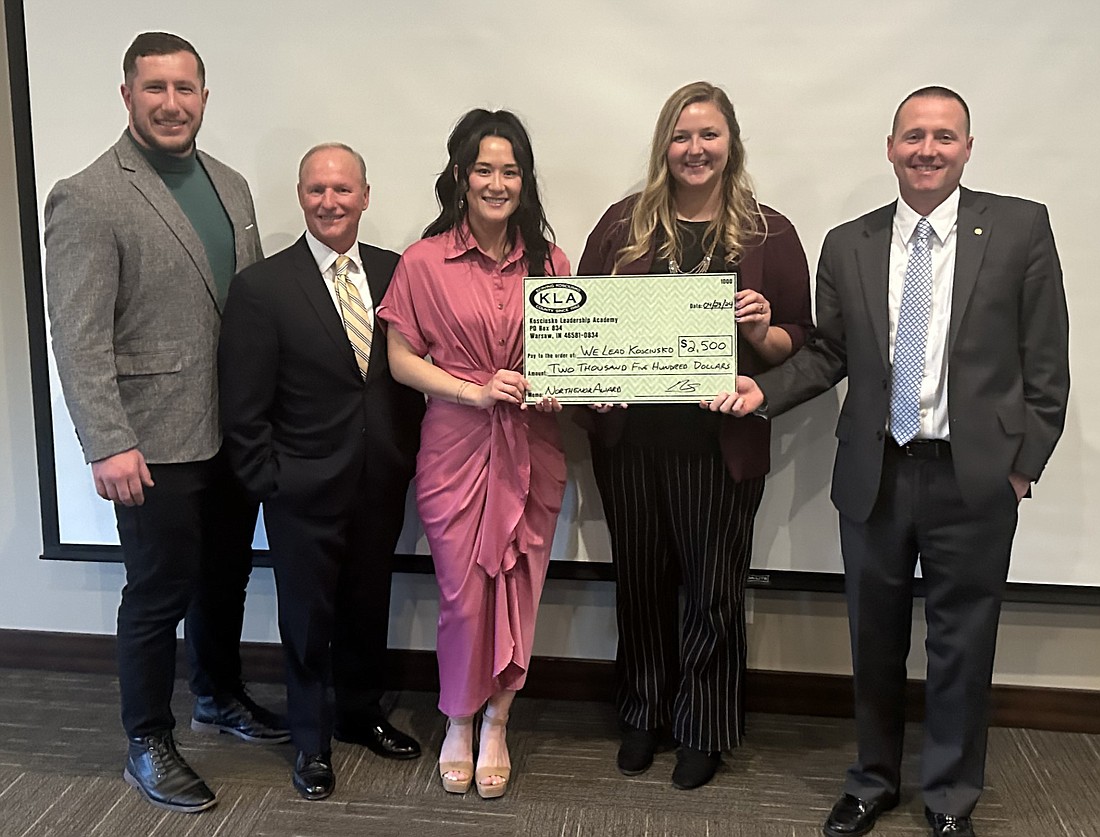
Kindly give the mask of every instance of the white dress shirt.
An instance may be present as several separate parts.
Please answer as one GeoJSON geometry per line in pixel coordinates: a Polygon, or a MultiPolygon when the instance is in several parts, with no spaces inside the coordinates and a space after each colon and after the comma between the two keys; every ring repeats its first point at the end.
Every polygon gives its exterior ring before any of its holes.
{"type": "MultiPolygon", "coordinates": [[[[924,371],[920,396],[920,428],[917,439],[950,439],[947,390],[948,372],[947,343],[948,339],[956,255],[957,225],[960,190],[956,190],[926,217],[933,230],[930,240],[933,275],[931,309],[925,351],[924,371]]],[[[889,347],[891,363],[893,362],[894,344],[910,247],[916,242],[915,231],[921,216],[899,197],[893,221],[889,269],[889,347]]]]}
{"type": "Polygon", "coordinates": [[[338,313],[341,313],[335,283],[335,262],[340,255],[346,255],[352,262],[348,270],[348,281],[355,286],[366,308],[370,325],[374,328],[374,306],[357,242],[348,253],[339,254],[320,241],[307,230],[305,237],[312,255],[325,281],[326,287],[338,313]]]}

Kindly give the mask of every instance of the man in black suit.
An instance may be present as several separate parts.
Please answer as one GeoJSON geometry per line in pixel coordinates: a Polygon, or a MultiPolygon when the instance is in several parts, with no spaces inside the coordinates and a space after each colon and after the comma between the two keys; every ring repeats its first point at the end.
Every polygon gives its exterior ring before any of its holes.
{"type": "Polygon", "coordinates": [[[733,412],[777,414],[848,378],[848,391],[838,422],[832,498],[839,511],[853,657],[858,754],[823,831],[832,837],[863,834],[899,800],[906,668],[910,639],[914,567],[920,559],[927,620],[926,716],[921,779],[926,816],[934,835],[974,835],[970,815],[983,788],[989,696],[998,621],[1020,501],[1039,478],[1063,429],[1068,393],[1068,317],[1060,266],[1046,208],[1039,203],[959,188],[972,145],[968,108],[956,92],[930,86],[912,93],[899,106],[887,144],[902,199],[832,230],[824,241],[817,277],[817,334],[785,364],[752,380],[740,378],[733,412]]]}
{"type": "Polygon", "coordinates": [[[395,382],[390,375],[384,339],[373,339],[373,309],[382,299],[398,259],[398,254],[356,242],[360,218],[370,199],[363,158],[348,146],[332,143],[312,148],[301,161],[297,188],[308,231],[294,245],[242,272],[234,281],[226,305],[219,351],[220,387],[225,443],[235,470],[252,496],[262,502],[278,591],[280,631],[287,665],[289,726],[297,751],[293,784],[307,800],[328,797],[336,783],[331,764],[331,738],[361,744],[388,758],[411,758],[420,755],[419,744],[387,723],[380,707],[389,612],[391,559],[402,525],[406,490],[414,470],[424,403],[422,395],[395,382]],[[325,697],[329,684],[335,689],[334,711],[325,697]]]}

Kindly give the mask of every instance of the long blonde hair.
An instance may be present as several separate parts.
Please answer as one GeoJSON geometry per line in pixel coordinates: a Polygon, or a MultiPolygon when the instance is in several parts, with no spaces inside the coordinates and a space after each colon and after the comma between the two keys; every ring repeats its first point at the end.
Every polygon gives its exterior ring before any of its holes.
{"type": "Polygon", "coordinates": [[[703,235],[703,243],[720,241],[724,247],[728,263],[735,261],[744,251],[747,240],[765,229],[766,225],[754,197],[751,182],[745,170],[745,151],[733,106],[723,89],[700,80],[684,86],[673,93],[663,105],[654,130],[646,183],[628,219],[629,233],[626,244],[619,250],[612,273],[617,273],[619,268],[642,257],[651,250],[659,228],[663,242],[656,256],[663,259],[674,257],[680,262],[682,255],[682,244],[676,222],[676,209],[667,160],[667,155],[680,114],[687,105],[702,102],[713,102],[725,119],[729,130],[729,158],[722,174],[721,209],[708,225],[703,235]]]}

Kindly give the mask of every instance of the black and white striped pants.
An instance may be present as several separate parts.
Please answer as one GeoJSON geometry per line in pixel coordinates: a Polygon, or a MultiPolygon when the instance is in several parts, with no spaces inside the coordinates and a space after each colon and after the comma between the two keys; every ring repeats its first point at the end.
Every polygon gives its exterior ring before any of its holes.
{"type": "Polygon", "coordinates": [[[617,659],[618,704],[621,720],[643,730],[671,725],[674,737],[686,746],[707,751],[730,749],[738,745],[744,732],[743,685],[746,662],[744,590],[751,558],[754,517],[763,495],[764,476],[737,482],[728,473],[719,453],[693,453],[620,445],[609,449],[593,444],[593,464],[610,532],[617,583],[617,620],[619,635],[617,659]],[[680,628],[678,587],[682,582],[685,595],[682,632],[680,628]]]}

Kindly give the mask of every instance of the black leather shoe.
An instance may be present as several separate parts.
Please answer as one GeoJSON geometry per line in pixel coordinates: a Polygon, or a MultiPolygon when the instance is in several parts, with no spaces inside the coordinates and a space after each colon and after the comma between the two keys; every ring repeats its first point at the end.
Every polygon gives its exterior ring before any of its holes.
{"type": "Polygon", "coordinates": [[[262,712],[256,713],[238,697],[206,697],[195,697],[195,708],[191,716],[191,728],[198,733],[218,734],[226,733],[256,744],[282,744],[290,739],[289,729],[264,723],[264,719],[278,723],[278,716],[259,705],[249,697],[249,703],[262,712]]]}
{"type": "Polygon", "coordinates": [[[282,743],[290,740],[290,734],[276,714],[257,705],[245,692],[241,692],[247,703],[239,697],[233,696],[220,699],[212,696],[200,696],[195,699],[191,727],[196,732],[212,734],[229,733],[249,742],[268,744],[282,743]]]}
{"type": "Polygon", "coordinates": [[[632,727],[624,730],[617,758],[617,765],[620,772],[625,775],[630,776],[638,775],[645,772],[652,764],[654,757],[659,745],[660,737],[657,730],[636,729],[632,727]]]}
{"type": "Polygon", "coordinates": [[[190,767],[177,750],[171,730],[162,734],[129,738],[128,756],[123,775],[126,782],[141,792],[152,805],[166,810],[188,813],[194,813],[208,809],[216,803],[215,795],[190,767]]]}
{"type": "Polygon", "coordinates": [[[331,763],[331,757],[329,753],[315,754],[307,754],[300,751],[297,755],[292,776],[292,783],[301,796],[307,800],[318,800],[326,798],[332,794],[335,786],[335,776],[331,763]]]}
{"type": "Polygon", "coordinates": [[[882,796],[872,801],[864,800],[850,794],[843,794],[833,807],[823,826],[823,833],[829,837],[856,837],[872,830],[879,816],[897,806],[899,800],[897,795],[882,796]]]}
{"type": "Polygon", "coordinates": [[[396,729],[386,719],[377,719],[369,723],[352,726],[338,726],[334,729],[333,736],[338,741],[356,744],[366,747],[381,757],[396,759],[412,759],[420,756],[421,750],[419,743],[410,736],[396,729]]]}
{"type": "Polygon", "coordinates": [[[719,751],[702,751],[682,745],[677,751],[677,762],[672,774],[672,783],[676,788],[685,790],[697,788],[706,784],[712,779],[721,763],[721,757],[719,751]]]}
{"type": "Polygon", "coordinates": [[[926,807],[925,812],[926,819],[931,827],[931,834],[935,837],[975,837],[975,833],[969,816],[958,816],[935,813],[926,807]]]}
{"type": "Polygon", "coordinates": [[[258,722],[274,730],[286,731],[289,739],[289,726],[285,715],[272,711],[257,703],[242,682],[232,694],[243,704],[258,722]]]}

